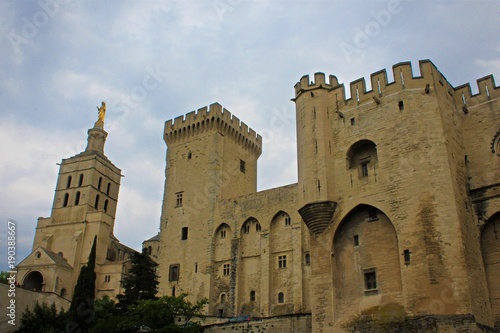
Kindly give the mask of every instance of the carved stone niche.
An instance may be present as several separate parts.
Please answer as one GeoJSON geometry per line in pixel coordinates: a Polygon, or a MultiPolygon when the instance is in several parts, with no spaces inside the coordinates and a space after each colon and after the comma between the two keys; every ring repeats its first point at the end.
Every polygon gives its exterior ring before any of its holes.
{"type": "Polygon", "coordinates": [[[308,203],[298,210],[299,213],[307,226],[313,233],[318,234],[322,233],[328,226],[331,221],[337,205],[337,203],[332,201],[323,201],[317,202],[308,203]]]}

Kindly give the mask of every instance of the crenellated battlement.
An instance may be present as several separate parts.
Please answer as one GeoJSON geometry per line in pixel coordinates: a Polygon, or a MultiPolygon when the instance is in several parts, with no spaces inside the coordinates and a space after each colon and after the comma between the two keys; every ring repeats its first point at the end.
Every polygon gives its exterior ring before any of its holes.
{"type": "Polygon", "coordinates": [[[299,82],[295,84],[294,89],[295,87],[295,93],[296,97],[303,92],[321,88],[332,89],[339,86],[338,79],[333,75],[330,74],[328,84],[325,79],[325,74],[320,72],[314,73],[314,81],[309,81],[309,75],[303,75],[299,82]]]}
{"type": "Polygon", "coordinates": [[[212,130],[216,130],[228,137],[241,144],[246,148],[250,150],[255,154],[260,155],[262,151],[262,137],[226,109],[222,107],[219,103],[214,103],[208,107],[204,107],[181,116],[165,121],[164,138],[167,145],[190,137],[196,134],[212,130]]]}
{"type": "MultiPolygon", "coordinates": [[[[296,101],[307,92],[318,89],[326,89],[329,94],[336,94],[336,101],[343,101],[344,105],[351,106],[359,104],[367,101],[379,103],[381,97],[406,90],[415,89],[422,89],[423,92],[428,93],[433,89],[443,89],[459,103],[470,105],[480,103],[492,98],[496,98],[500,97],[499,89],[495,84],[492,74],[477,80],[477,84],[479,89],[479,93],[473,95],[469,84],[465,84],[454,88],[430,60],[420,60],[419,65],[420,75],[414,75],[412,66],[410,62],[402,62],[392,66],[392,71],[394,80],[390,83],[387,75],[387,71],[384,69],[371,74],[370,79],[371,89],[368,89],[365,78],[360,78],[351,82],[349,85],[350,98],[347,98],[344,84],[339,84],[337,78],[330,74],[328,83],[324,73],[314,73],[314,81],[309,81],[309,76],[305,74],[295,86],[295,98],[292,100],[296,101]]],[[[304,96],[314,96],[314,94],[308,94],[304,96]]]]}

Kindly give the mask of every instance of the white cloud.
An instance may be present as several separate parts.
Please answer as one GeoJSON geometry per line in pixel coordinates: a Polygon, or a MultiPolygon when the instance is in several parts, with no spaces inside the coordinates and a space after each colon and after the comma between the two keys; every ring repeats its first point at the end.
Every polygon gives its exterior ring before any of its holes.
{"type": "MultiPolygon", "coordinates": [[[[357,29],[363,29],[375,19],[372,13],[387,9],[387,1],[308,1],[219,1],[230,6],[221,14],[214,5],[217,1],[69,2],[16,53],[6,37],[0,41],[0,100],[2,104],[0,130],[0,178],[2,186],[0,207],[6,218],[15,218],[33,230],[37,215],[49,215],[57,173],[56,162],[84,150],[86,142],[86,131],[96,119],[96,107],[103,98],[108,101],[106,154],[125,174],[118,204],[117,235],[125,244],[135,247],[157,232],[162,194],[166,147],[162,139],[163,121],[217,101],[264,137],[264,151],[259,161],[259,189],[297,182],[294,107],[292,101],[294,84],[305,74],[313,75],[317,71],[335,75],[347,87],[350,82],[386,67],[390,78],[392,64],[402,61],[430,58],[453,84],[472,83],[478,78],[491,73],[500,76],[499,21],[500,8],[495,1],[479,1],[472,7],[468,1],[433,3],[402,2],[402,10],[374,34],[352,59],[346,59],[340,47],[342,42],[353,43],[357,29]],[[138,93],[150,68],[158,67],[164,75],[158,85],[139,98],[138,93]],[[272,116],[285,110],[292,115],[277,123],[271,123],[272,116]]],[[[24,17],[30,18],[41,7],[36,3],[10,1],[0,3],[0,36],[12,31],[21,32],[24,17]]]]}

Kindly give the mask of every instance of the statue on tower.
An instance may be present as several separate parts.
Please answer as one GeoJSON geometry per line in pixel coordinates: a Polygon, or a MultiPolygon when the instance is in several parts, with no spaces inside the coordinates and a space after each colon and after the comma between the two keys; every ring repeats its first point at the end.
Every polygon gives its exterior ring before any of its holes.
{"type": "Polygon", "coordinates": [[[103,100],[100,107],[97,107],[98,111],[98,120],[96,121],[104,123],[104,120],[106,112],[106,104],[103,100]]]}

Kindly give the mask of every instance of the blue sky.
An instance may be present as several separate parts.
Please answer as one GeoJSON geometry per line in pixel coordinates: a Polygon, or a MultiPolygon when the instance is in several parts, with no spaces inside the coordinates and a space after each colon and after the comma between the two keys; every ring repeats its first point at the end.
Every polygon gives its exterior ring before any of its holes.
{"type": "MultiPolygon", "coordinates": [[[[335,75],[345,84],[385,68],[402,61],[411,61],[417,76],[419,59],[431,59],[453,86],[470,82],[474,93],[478,91],[474,80],[489,74],[500,76],[500,4],[497,0],[413,1],[406,0],[342,1],[303,0],[113,1],[52,0],[30,1],[3,0],[0,4],[0,218],[1,244],[5,244],[8,219],[15,220],[18,230],[18,263],[31,251],[37,217],[50,215],[59,162],[84,150],[88,128],[92,127],[101,101],[106,100],[108,104],[105,127],[109,135],[104,152],[123,172],[114,234],[126,245],[139,249],[143,240],[155,235],[158,230],[163,192],[166,147],[161,138],[165,121],[217,101],[264,137],[264,150],[259,162],[258,189],[265,189],[296,182],[297,177],[293,86],[303,75],[318,72],[335,75]]],[[[6,250],[0,251],[0,269],[6,270],[6,250]]]]}

